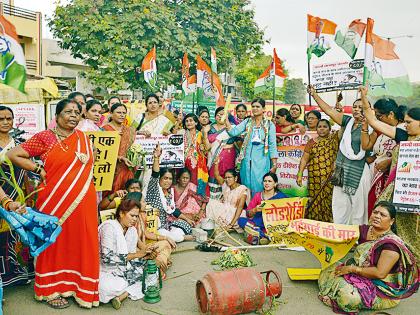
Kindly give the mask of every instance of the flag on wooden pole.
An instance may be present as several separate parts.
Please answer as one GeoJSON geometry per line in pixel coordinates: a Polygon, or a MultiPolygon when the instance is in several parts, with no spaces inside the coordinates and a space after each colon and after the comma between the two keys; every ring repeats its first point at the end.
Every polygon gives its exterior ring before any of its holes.
{"type": "Polygon", "coordinates": [[[148,53],[145,57],[142,63],[142,70],[144,74],[144,78],[145,80],[152,89],[156,88],[157,80],[157,76],[156,55],[156,50],[155,45],[152,50],[148,52],[148,53]]]}
{"type": "Polygon", "coordinates": [[[323,18],[313,16],[308,14],[307,17],[307,52],[308,60],[310,60],[312,55],[313,54],[320,57],[326,53],[331,47],[331,43],[333,42],[336,28],[337,25],[333,22],[327,19],[321,19],[323,18]]]}
{"type": "Polygon", "coordinates": [[[260,93],[269,90],[275,89],[275,94],[277,95],[281,94],[281,89],[284,83],[284,80],[287,76],[284,72],[281,61],[277,55],[275,48],[273,51],[273,57],[271,63],[257,80],[255,83],[254,88],[255,93],[260,93]]]}
{"type": "Polygon", "coordinates": [[[186,52],[185,52],[183,57],[182,66],[182,82],[181,80],[182,88],[183,90],[185,95],[188,95],[190,92],[188,88],[189,84],[188,79],[189,81],[189,74],[190,64],[188,60],[188,56],[186,52]]]}
{"type": "Polygon", "coordinates": [[[214,48],[212,46],[211,48],[211,68],[214,73],[217,73],[217,63],[216,52],[214,48]]]}
{"type": "Polygon", "coordinates": [[[211,69],[201,57],[197,55],[197,88],[202,88],[205,97],[214,97],[216,102],[216,106],[224,106],[225,102],[223,94],[222,86],[219,78],[217,74],[211,70],[211,69]]]}
{"type": "Polygon", "coordinates": [[[26,64],[24,54],[22,47],[19,43],[15,26],[0,14],[0,56],[1,62],[0,79],[0,83],[7,85],[18,90],[23,93],[25,93],[26,72],[26,64]]]}
{"type": "Polygon", "coordinates": [[[362,37],[366,28],[366,23],[362,22],[359,18],[351,22],[348,28],[344,34],[340,29],[335,36],[335,41],[337,45],[343,49],[353,60],[355,56],[362,37]]]}
{"type": "Polygon", "coordinates": [[[385,95],[394,96],[400,96],[407,97],[412,95],[412,87],[406,70],[398,56],[394,50],[395,44],[389,40],[383,39],[373,33],[374,20],[369,18],[368,19],[366,33],[365,60],[363,82],[364,84],[368,83],[368,94],[374,96],[381,96],[385,95]]]}

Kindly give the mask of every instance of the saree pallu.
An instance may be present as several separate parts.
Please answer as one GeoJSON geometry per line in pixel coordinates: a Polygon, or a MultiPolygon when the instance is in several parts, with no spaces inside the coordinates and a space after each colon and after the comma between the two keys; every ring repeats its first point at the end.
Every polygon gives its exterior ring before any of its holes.
{"type": "Polygon", "coordinates": [[[209,195],[209,189],[207,184],[209,176],[208,174],[207,159],[201,148],[202,144],[202,133],[197,131],[195,140],[188,137],[186,133],[184,134],[185,158],[185,166],[191,173],[191,182],[197,186],[197,194],[204,196],[209,195]]]}
{"type": "MultiPolygon", "coordinates": [[[[198,214],[201,208],[201,203],[207,203],[207,198],[203,196],[197,194],[197,186],[190,182],[187,186],[182,193],[178,193],[177,189],[174,187],[174,198],[176,207],[184,214],[193,219],[194,215],[198,214]]],[[[196,223],[200,222],[204,217],[203,215],[196,223]]]]}
{"type": "Polygon", "coordinates": [[[228,136],[224,129],[217,131],[213,125],[208,135],[208,139],[211,144],[212,148],[209,154],[208,160],[209,176],[209,180],[210,198],[215,199],[219,199],[222,194],[222,186],[218,184],[217,180],[215,179],[214,172],[215,167],[214,162],[219,157],[219,173],[221,177],[224,177],[226,171],[235,168],[236,150],[234,146],[235,140],[239,137],[223,139],[228,136]],[[224,131],[226,136],[224,138],[222,134],[224,131]],[[220,139],[219,134],[222,139],[220,139]]]}
{"type": "Polygon", "coordinates": [[[82,132],[75,130],[73,134],[58,143],[51,131],[40,132],[21,146],[31,156],[40,156],[44,161],[44,166],[46,173],[46,185],[41,184],[36,206],[41,212],[56,216],[63,222],[62,231],[55,242],[37,257],[35,269],[35,298],[40,301],[60,296],[65,297],[73,296],[80,305],[87,308],[99,305],[98,285],[99,273],[99,262],[96,199],[95,189],[93,183],[93,153],[90,141],[82,132]],[[82,153],[86,159],[86,164],[82,163],[82,153]]]}
{"type": "MultiPolygon", "coordinates": [[[[134,178],[134,174],[132,170],[130,170],[124,162],[117,161],[116,169],[115,171],[113,184],[112,191],[113,192],[120,190],[125,189],[125,182],[130,179],[134,178]]],[[[118,156],[126,157],[128,150],[134,141],[134,133],[130,127],[123,125],[121,131],[121,135],[120,133],[121,138],[119,147],[118,156]]],[[[117,131],[110,125],[106,125],[102,128],[106,131],[117,131]]],[[[103,192],[103,196],[104,198],[112,192],[106,191],[108,192],[103,192]]]]}
{"type": "Polygon", "coordinates": [[[305,214],[305,218],[325,222],[333,222],[332,207],[332,200],[333,186],[329,181],[334,166],[334,162],[336,158],[339,143],[338,134],[332,134],[325,138],[318,138],[318,141],[311,139],[305,147],[305,152],[310,154],[310,160],[308,164],[308,192],[312,202],[310,207],[305,214]]]}
{"type": "Polygon", "coordinates": [[[414,255],[409,250],[400,238],[391,232],[376,241],[368,241],[359,245],[356,249],[353,257],[346,261],[345,265],[351,264],[362,267],[374,266],[381,252],[380,248],[385,244],[392,244],[398,246],[400,257],[396,267],[383,279],[370,279],[354,274],[347,274],[343,276],[334,276],[335,268],[342,263],[339,262],[323,270],[320,275],[318,282],[320,290],[319,296],[320,300],[333,308],[334,312],[345,314],[358,314],[360,310],[365,309],[380,310],[390,308],[399,304],[400,300],[409,297],[417,291],[419,286],[419,272],[414,255]]]}

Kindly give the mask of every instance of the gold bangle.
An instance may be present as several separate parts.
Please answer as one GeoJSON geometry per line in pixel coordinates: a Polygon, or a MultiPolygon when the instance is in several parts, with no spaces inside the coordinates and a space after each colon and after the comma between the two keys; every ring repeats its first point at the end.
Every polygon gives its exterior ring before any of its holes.
{"type": "Polygon", "coordinates": [[[356,274],[360,275],[360,274],[362,270],[362,268],[360,267],[356,267],[356,274]]]}

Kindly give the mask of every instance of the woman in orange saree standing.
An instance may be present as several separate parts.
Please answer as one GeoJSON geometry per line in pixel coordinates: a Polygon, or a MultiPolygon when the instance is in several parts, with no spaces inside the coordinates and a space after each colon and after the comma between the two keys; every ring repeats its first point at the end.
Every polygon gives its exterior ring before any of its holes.
{"type": "Polygon", "coordinates": [[[80,119],[81,109],[79,104],[69,100],[62,100],[57,104],[56,113],[57,127],[52,130],[41,131],[26,142],[8,152],[7,155],[14,164],[24,169],[39,173],[42,179],[38,196],[36,207],[41,212],[58,217],[62,226],[62,231],[55,242],[37,257],[35,268],[35,298],[40,301],[46,301],[48,305],[54,308],[62,308],[69,307],[69,302],[65,299],[72,296],[80,306],[88,308],[99,305],[98,287],[99,271],[99,259],[97,225],[96,195],[94,185],[92,180],[94,159],[92,146],[87,136],[82,132],[75,129],[80,119]],[[44,166],[31,161],[29,157],[40,157],[44,166]]]}

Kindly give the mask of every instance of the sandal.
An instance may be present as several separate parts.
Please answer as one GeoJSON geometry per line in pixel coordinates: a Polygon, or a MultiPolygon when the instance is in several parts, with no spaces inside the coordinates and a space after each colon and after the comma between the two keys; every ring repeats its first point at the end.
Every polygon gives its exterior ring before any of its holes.
{"type": "Polygon", "coordinates": [[[117,298],[113,298],[111,302],[112,305],[114,309],[118,310],[119,308],[120,310],[121,304],[122,304],[120,300],[116,297],[117,298]]]}
{"type": "Polygon", "coordinates": [[[46,301],[47,305],[51,307],[51,308],[58,309],[62,309],[66,308],[70,306],[69,302],[65,299],[59,296],[59,297],[54,298],[46,301]]]}

